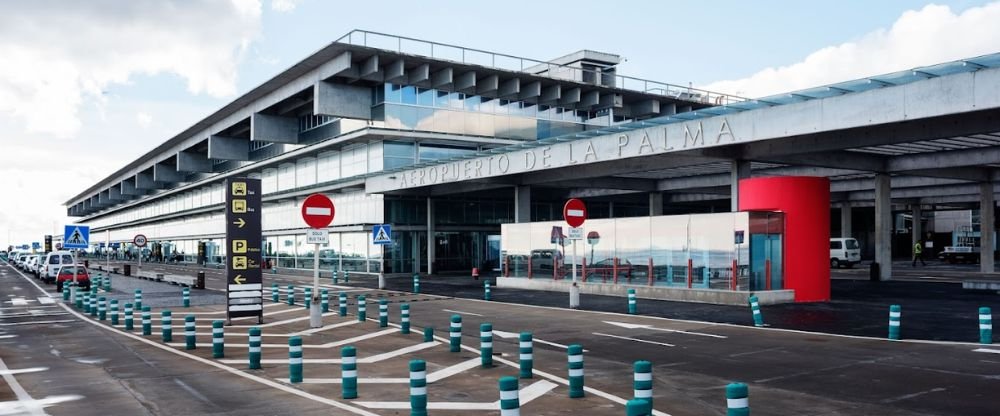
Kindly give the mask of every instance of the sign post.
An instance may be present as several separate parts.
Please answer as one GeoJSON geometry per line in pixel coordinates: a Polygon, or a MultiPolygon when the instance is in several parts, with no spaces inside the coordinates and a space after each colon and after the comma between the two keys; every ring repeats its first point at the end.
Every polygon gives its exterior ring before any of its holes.
{"type": "Polygon", "coordinates": [[[316,193],[309,196],[302,202],[301,214],[304,221],[311,229],[307,233],[307,243],[314,244],[314,264],[313,283],[310,313],[310,328],[322,328],[322,308],[318,307],[320,303],[319,270],[319,252],[321,244],[328,244],[329,234],[325,229],[333,220],[335,213],[334,203],[325,195],[316,193]]]}
{"type": "MultiPolygon", "coordinates": [[[[89,240],[90,230],[89,226],[77,225],[67,225],[64,227],[63,248],[68,249],[85,249],[89,247],[89,240]]],[[[77,265],[75,254],[76,250],[72,250],[72,263],[74,267],[73,284],[71,287],[71,302],[75,303],[76,299],[77,283],[77,275],[79,274],[76,269],[77,265]]]]}
{"type": "Polygon", "coordinates": [[[379,272],[378,285],[379,289],[384,289],[386,284],[385,280],[384,271],[386,263],[385,260],[385,247],[392,244],[391,229],[391,225],[387,224],[383,224],[381,225],[377,225],[373,227],[372,240],[373,244],[381,246],[381,263],[379,272]]]}
{"type": "Polygon", "coordinates": [[[231,318],[253,316],[258,317],[258,324],[263,324],[263,301],[261,261],[261,243],[262,237],[261,226],[261,183],[260,179],[242,178],[231,178],[226,181],[226,242],[228,250],[227,263],[227,322],[231,323],[231,318]]]}
{"type": "Polygon", "coordinates": [[[134,245],[139,248],[138,265],[137,269],[141,272],[142,264],[142,255],[143,249],[146,245],[148,241],[146,236],[142,234],[139,234],[134,237],[133,242],[134,245]]]}
{"type": "Polygon", "coordinates": [[[571,228],[570,237],[572,241],[572,284],[570,288],[570,308],[579,308],[579,287],[577,282],[576,251],[577,241],[583,238],[583,230],[578,228],[584,223],[587,218],[587,211],[585,205],[581,199],[572,198],[567,201],[563,211],[564,219],[571,228]],[[577,231],[572,230],[577,229],[577,231]]]}

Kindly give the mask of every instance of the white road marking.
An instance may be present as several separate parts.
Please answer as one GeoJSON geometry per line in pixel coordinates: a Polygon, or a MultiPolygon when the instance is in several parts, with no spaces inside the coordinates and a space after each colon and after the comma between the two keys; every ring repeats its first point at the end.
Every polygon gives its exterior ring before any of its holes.
{"type": "Polygon", "coordinates": [[[394,357],[419,351],[439,345],[438,341],[430,341],[404,348],[376,355],[358,359],[357,360],[358,364],[365,363],[374,363],[386,360],[394,357]]]}
{"type": "Polygon", "coordinates": [[[442,311],[464,315],[468,315],[481,317],[485,315],[483,315],[475,313],[460,311],[448,309],[442,309],[442,311]]]}
{"type": "Polygon", "coordinates": [[[0,326],[7,326],[28,325],[32,325],[51,324],[60,323],[77,322],[74,320],[49,320],[47,321],[31,321],[27,322],[5,323],[0,323],[0,326]]]}
{"type": "Polygon", "coordinates": [[[0,319],[8,319],[28,317],[58,316],[65,315],[69,315],[64,312],[54,312],[52,313],[30,313],[10,314],[6,314],[0,315],[0,319]]]}
{"type": "MultiPolygon", "coordinates": [[[[458,364],[453,365],[427,375],[426,380],[428,384],[436,382],[470,369],[481,366],[481,359],[477,357],[458,364]]],[[[409,383],[409,378],[357,378],[359,384],[405,384],[409,383]]],[[[342,384],[342,378],[306,378],[302,380],[304,384],[342,384]]],[[[288,379],[280,379],[282,382],[289,383],[288,379]]]]}
{"type": "Polygon", "coordinates": [[[682,330],[671,329],[654,327],[654,326],[646,324],[635,324],[612,321],[604,321],[604,323],[630,329],[645,329],[665,332],[678,333],[723,339],[727,338],[727,336],[682,330]]]}
{"type": "Polygon", "coordinates": [[[25,400],[0,402],[0,415],[21,415],[25,414],[38,415],[46,415],[40,409],[66,402],[82,399],[84,396],[74,395],[59,395],[55,396],[47,396],[46,398],[37,400],[25,400]]]}
{"type": "MultiPolygon", "coordinates": [[[[515,338],[519,338],[519,334],[504,331],[494,330],[493,333],[494,335],[504,339],[515,338]]],[[[544,344],[564,349],[569,347],[565,345],[533,337],[532,341],[537,343],[544,344]]],[[[590,351],[584,348],[583,352],[588,352],[590,351]]]]}
{"type": "Polygon", "coordinates": [[[8,334],[10,335],[0,335],[0,339],[5,339],[14,338],[18,336],[19,335],[12,334],[8,334]]]}
{"type": "MultiPolygon", "coordinates": [[[[492,402],[427,402],[427,409],[442,410],[499,410],[501,401],[497,400],[492,402]]],[[[540,397],[555,388],[556,384],[546,380],[540,380],[520,390],[519,395],[519,401],[522,406],[540,397]]],[[[410,402],[400,402],[360,401],[353,403],[366,407],[376,409],[410,409],[410,402]]]]}
{"type": "Polygon", "coordinates": [[[40,297],[36,300],[41,304],[52,304],[56,303],[55,299],[54,299],[50,297],[40,297]]]}
{"type": "Polygon", "coordinates": [[[441,370],[431,373],[427,375],[427,383],[433,383],[439,381],[459,373],[476,367],[481,365],[481,358],[477,357],[455,365],[450,366],[441,370]]]}
{"type": "MultiPolygon", "coordinates": [[[[357,363],[374,363],[384,361],[394,357],[429,348],[436,346],[439,342],[426,342],[388,352],[367,357],[357,359],[357,363]]],[[[303,363],[308,364],[338,364],[342,363],[342,359],[337,358],[333,359],[317,359],[303,358],[303,363]]],[[[288,364],[288,358],[280,359],[262,359],[261,364],[288,364]]],[[[246,359],[221,359],[217,361],[227,364],[241,364],[246,363],[246,359]]],[[[281,347],[288,348],[287,345],[271,344],[272,347],[281,347]]],[[[183,343],[170,343],[167,345],[176,346],[183,346],[183,343]]],[[[304,350],[311,347],[307,345],[303,345],[304,350]]],[[[209,347],[212,344],[204,344],[209,347]]],[[[311,346],[314,348],[318,346],[311,346]]]]}
{"type": "Polygon", "coordinates": [[[298,335],[308,335],[328,330],[347,326],[352,325],[359,323],[356,319],[351,321],[341,322],[336,324],[328,325],[319,328],[315,328],[295,333],[289,334],[289,336],[298,335]]]}
{"type": "Polygon", "coordinates": [[[643,343],[658,345],[669,347],[674,347],[675,345],[673,344],[658,342],[640,339],[627,337],[608,334],[595,332],[594,331],[593,335],[613,338],[632,341],[643,343]]]}
{"type": "Polygon", "coordinates": [[[974,352],[991,353],[996,354],[1000,354],[1000,350],[994,349],[983,348],[979,348],[972,351],[974,352]]]}
{"type": "Polygon", "coordinates": [[[26,413],[33,415],[42,415],[46,414],[42,411],[42,407],[36,404],[34,400],[18,382],[14,376],[9,373],[10,369],[6,365],[2,359],[0,359],[0,372],[4,372],[0,376],[6,381],[10,388],[15,394],[18,401],[17,405],[21,406],[26,413]]]}
{"type": "Polygon", "coordinates": [[[46,371],[48,370],[48,367],[30,367],[32,368],[16,369],[12,369],[0,370],[0,375],[4,375],[9,374],[9,375],[35,372],[46,371]]]}

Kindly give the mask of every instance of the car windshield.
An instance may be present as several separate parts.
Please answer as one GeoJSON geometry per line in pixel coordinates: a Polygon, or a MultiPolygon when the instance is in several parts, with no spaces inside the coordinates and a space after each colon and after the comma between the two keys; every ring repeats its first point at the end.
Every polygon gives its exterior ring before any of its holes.
{"type": "Polygon", "coordinates": [[[69,267],[65,268],[61,268],[60,274],[73,275],[73,274],[82,275],[86,274],[86,270],[82,268],[77,271],[78,269],[74,267],[69,267]]]}
{"type": "Polygon", "coordinates": [[[849,249],[858,249],[859,247],[857,240],[852,239],[850,240],[846,240],[846,248],[849,249]]]}

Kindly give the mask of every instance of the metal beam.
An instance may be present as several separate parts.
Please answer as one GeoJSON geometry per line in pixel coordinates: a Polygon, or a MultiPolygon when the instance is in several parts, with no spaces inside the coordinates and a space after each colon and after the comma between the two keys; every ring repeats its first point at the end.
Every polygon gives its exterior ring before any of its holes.
{"type": "MultiPolygon", "coordinates": [[[[903,188],[922,187],[941,186],[959,184],[967,184],[967,181],[951,179],[933,178],[910,176],[894,176],[892,179],[892,186],[896,189],[903,188]]],[[[870,178],[863,178],[831,181],[831,192],[847,192],[867,190],[873,190],[875,186],[874,177],[870,178]]]]}
{"type": "Polygon", "coordinates": [[[657,191],[657,184],[655,180],[638,178],[606,177],[597,178],[566,180],[542,184],[538,185],[550,188],[582,188],[605,189],[627,190],[647,192],[657,191]]]}
{"type": "Polygon", "coordinates": [[[502,98],[507,97],[516,97],[520,93],[521,89],[520,78],[512,78],[502,82],[498,91],[497,95],[502,98]]]}
{"type": "Polygon", "coordinates": [[[889,158],[887,165],[888,171],[898,172],[927,169],[934,169],[950,167],[983,166],[1000,162],[1000,147],[986,147],[984,148],[977,148],[896,156],[889,158]]]}
{"type": "Polygon", "coordinates": [[[317,82],[314,86],[313,113],[338,117],[368,120],[372,119],[371,108],[373,99],[370,88],[360,86],[326,82],[317,82]]]}
{"type": "Polygon", "coordinates": [[[298,144],[298,120],[294,118],[270,115],[259,113],[254,113],[251,117],[251,121],[250,140],[277,143],[298,144]]]}
{"type": "Polygon", "coordinates": [[[153,165],[153,182],[170,183],[179,183],[184,181],[185,177],[186,176],[176,170],[176,164],[157,163],[153,165]]]}
{"type": "Polygon", "coordinates": [[[762,156],[753,160],[777,163],[824,167],[828,168],[851,169],[873,172],[887,172],[886,158],[880,156],[863,153],[842,151],[827,151],[820,153],[804,153],[792,155],[774,156],[762,156]]]}
{"type": "Polygon", "coordinates": [[[474,93],[477,85],[476,72],[474,71],[469,71],[457,76],[454,81],[454,89],[459,92],[474,93]]]}
{"type": "Polygon", "coordinates": [[[135,177],[120,181],[120,188],[121,194],[125,196],[136,197],[144,195],[145,193],[137,189],[135,183],[135,177]]]}
{"type": "MultiPolygon", "coordinates": [[[[247,139],[229,137],[213,135],[208,138],[208,159],[245,161],[249,160],[249,140],[247,139]]],[[[142,188],[139,184],[139,178],[137,174],[137,188],[142,188]]],[[[153,188],[143,188],[147,190],[153,188]]]]}
{"type": "Polygon", "coordinates": [[[442,88],[446,89],[452,87],[454,80],[453,74],[455,70],[451,67],[446,67],[436,72],[432,75],[431,84],[431,88],[442,88]]]}
{"type": "Polygon", "coordinates": [[[204,154],[197,152],[182,151],[177,153],[177,159],[176,170],[180,172],[191,172],[212,173],[213,162],[204,154]]]}
{"type": "Polygon", "coordinates": [[[490,75],[480,79],[479,80],[476,87],[476,94],[482,94],[491,95],[496,92],[499,88],[499,79],[498,75],[490,75]]]}
{"type": "Polygon", "coordinates": [[[385,82],[393,82],[405,79],[406,75],[405,66],[405,62],[401,59],[397,59],[383,68],[385,82]]]}

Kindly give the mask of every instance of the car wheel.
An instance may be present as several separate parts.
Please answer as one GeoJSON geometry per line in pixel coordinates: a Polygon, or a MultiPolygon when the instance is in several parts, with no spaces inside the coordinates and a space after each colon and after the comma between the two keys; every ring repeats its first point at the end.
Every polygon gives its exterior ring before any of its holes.
{"type": "Polygon", "coordinates": [[[831,259],[830,266],[835,269],[838,268],[840,268],[840,264],[839,260],[834,258],[835,259],[831,259]]]}

